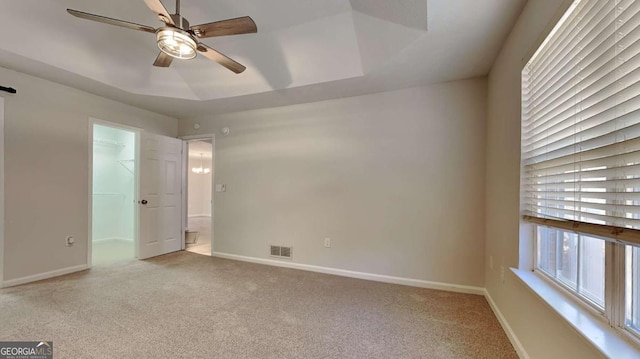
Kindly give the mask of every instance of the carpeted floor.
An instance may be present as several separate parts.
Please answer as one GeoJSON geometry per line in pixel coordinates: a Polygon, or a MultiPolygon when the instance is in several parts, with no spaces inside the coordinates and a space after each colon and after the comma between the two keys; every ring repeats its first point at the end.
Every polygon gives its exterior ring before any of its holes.
{"type": "Polygon", "coordinates": [[[480,296],[444,292],[368,281],[220,259],[186,252],[179,252],[145,261],[131,260],[53,279],[11,288],[0,289],[0,340],[53,340],[55,358],[383,358],[518,358],[484,298],[480,296]]]}

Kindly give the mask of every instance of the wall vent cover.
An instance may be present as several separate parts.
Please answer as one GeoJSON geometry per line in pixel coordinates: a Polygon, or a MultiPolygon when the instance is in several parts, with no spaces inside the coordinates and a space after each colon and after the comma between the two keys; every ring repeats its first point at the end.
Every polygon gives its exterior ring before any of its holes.
{"type": "Polygon", "coordinates": [[[292,247],[280,246],[270,245],[270,255],[273,257],[284,258],[291,259],[292,257],[292,247]]]}

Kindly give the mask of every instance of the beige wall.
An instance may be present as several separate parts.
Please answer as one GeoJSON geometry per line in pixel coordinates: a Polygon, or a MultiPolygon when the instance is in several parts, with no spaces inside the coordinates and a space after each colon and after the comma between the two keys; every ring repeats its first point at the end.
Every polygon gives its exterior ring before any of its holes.
{"type": "Polygon", "coordinates": [[[4,281],[80,265],[86,264],[89,217],[88,208],[88,160],[89,146],[88,129],[89,117],[140,127],[151,132],[171,136],[177,135],[177,120],[99,97],[71,88],[9,70],[0,67],[0,78],[5,86],[10,85],[18,90],[18,95],[5,96],[5,238],[4,281]],[[65,238],[68,234],[76,237],[76,246],[65,247],[65,238]]]}
{"type": "Polygon", "coordinates": [[[504,46],[491,71],[488,84],[487,173],[487,212],[486,257],[494,257],[494,270],[489,269],[489,259],[486,260],[486,287],[531,358],[588,358],[601,357],[599,353],[517,279],[510,271],[506,270],[505,284],[500,281],[500,266],[519,267],[519,228],[520,116],[521,112],[520,91],[520,73],[525,63],[568,3],[563,0],[529,0],[517,23],[504,46]]]}
{"type": "Polygon", "coordinates": [[[268,244],[293,245],[294,262],[340,269],[424,280],[483,287],[484,241],[484,171],[486,82],[483,78],[314,103],[221,115],[214,118],[200,118],[181,121],[180,135],[216,133],[216,154],[215,183],[227,184],[227,192],[214,194],[214,251],[257,258],[268,258],[268,244]],[[332,238],[332,249],[323,248],[324,237],[332,238]],[[220,136],[221,130],[226,125],[232,130],[229,136],[220,136]],[[201,123],[199,130],[192,129],[195,122],[201,123]]]}

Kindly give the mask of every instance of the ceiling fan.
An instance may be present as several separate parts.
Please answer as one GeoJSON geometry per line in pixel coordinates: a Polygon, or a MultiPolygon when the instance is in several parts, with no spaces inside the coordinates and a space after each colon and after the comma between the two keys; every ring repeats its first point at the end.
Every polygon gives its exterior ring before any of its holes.
{"type": "Polygon", "coordinates": [[[236,73],[242,73],[246,67],[221,53],[202,43],[197,41],[197,38],[203,38],[252,33],[257,33],[256,23],[248,16],[191,26],[187,20],[180,15],[180,0],[176,0],[176,13],[170,15],[160,0],[144,0],[145,3],[165,25],[157,29],[147,26],[70,9],[66,9],[68,13],[74,16],[85,19],[123,27],[155,34],[160,52],[153,65],[159,67],[169,67],[173,59],[193,59],[199,53],[236,73]]]}

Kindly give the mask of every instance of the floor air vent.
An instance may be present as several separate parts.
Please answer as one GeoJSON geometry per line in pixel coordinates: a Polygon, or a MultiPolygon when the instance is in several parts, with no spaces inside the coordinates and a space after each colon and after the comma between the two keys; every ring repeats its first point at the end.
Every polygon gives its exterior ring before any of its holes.
{"type": "Polygon", "coordinates": [[[274,257],[291,259],[292,257],[292,247],[279,246],[271,245],[270,248],[270,255],[274,257]]]}

